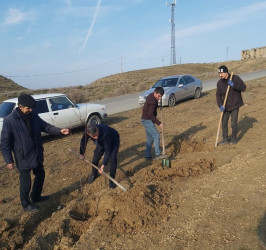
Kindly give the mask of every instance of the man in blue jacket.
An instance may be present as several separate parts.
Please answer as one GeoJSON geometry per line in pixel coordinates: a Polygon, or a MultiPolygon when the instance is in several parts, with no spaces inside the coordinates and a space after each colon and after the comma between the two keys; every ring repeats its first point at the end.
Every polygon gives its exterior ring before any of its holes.
{"type": "Polygon", "coordinates": [[[65,134],[64,135],[69,134],[69,130],[58,128],[43,121],[36,113],[32,112],[32,109],[35,105],[35,100],[31,95],[23,94],[18,97],[18,107],[10,114],[4,118],[1,139],[1,148],[3,157],[9,169],[13,169],[15,161],[20,175],[20,200],[25,212],[34,212],[40,209],[32,203],[40,202],[49,198],[49,196],[41,196],[45,176],[45,172],[43,166],[44,159],[43,152],[43,147],[41,137],[41,131],[53,135],[65,134]],[[30,172],[32,171],[35,176],[33,186],[31,191],[31,177],[30,172]],[[12,151],[15,154],[13,159],[12,151]]]}
{"type": "MultiPolygon", "coordinates": [[[[110,159],[111,164],[110,171],[110,175],[114,180],[115,176],[117,167],[117,156],[119,149],[120,141],[120,137],[118,132],[114,129],[106,125],[102,124],[97,125],[89,125],[86,129],[81,140],[80,147],[80,159],[84,160],[84,155],[86,150],[86,146],[89,139],[93,141],[96,146],[93,158],[92,163],[97,166],[102,156],[104,155],[101,167],[99,173],[102,174],[106,165],[110,159]]],[[[89,185],[99,176],[98,172],[96,168],[92,167],[92,172],[91,176],[89,180],[89,185]]],[[[109,180],[109,187],[113,190],[116,186],[116,184],[109,180]]]]}

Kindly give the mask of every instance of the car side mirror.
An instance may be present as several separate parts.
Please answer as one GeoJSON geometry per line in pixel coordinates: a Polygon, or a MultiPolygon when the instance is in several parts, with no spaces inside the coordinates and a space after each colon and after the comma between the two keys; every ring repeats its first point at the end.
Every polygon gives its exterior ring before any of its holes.
{"type": "Polygon", "coordinates": [[[183,87],[185,85],[183,84],[179,84],[179,87],[183,87]]]}

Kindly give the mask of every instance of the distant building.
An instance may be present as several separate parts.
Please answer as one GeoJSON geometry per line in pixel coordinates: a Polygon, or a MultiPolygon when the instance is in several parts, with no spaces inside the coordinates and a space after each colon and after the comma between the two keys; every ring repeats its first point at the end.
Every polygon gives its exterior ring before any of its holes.
{"type": "Polygon", "coordinates": [[[262,58],[266,58],[266,46],[262,47],[256,48],[253,48],[249,50],[242,50],[241,53],[241,59],[253,59],[262,58]]]}

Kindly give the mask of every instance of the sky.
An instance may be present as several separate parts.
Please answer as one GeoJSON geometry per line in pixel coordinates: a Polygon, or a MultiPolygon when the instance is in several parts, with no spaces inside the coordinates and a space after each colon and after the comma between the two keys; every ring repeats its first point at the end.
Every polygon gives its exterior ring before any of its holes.
{"type": "MultiPolygon", "coordinates": [[[[175,0],[170,0],[167,5],[165,0],[22,0],[0,0],[0,74],[27,88],[34,89],[86,85],[100,78],[118,73],[150,68],[167,66],[171,65],[171,4],[175,0]]],[[[177,0],[174,10],[175,32],[176,63],[207,63],[241,59],[241,50],[266,46],[266,0],[177,0]]]]}

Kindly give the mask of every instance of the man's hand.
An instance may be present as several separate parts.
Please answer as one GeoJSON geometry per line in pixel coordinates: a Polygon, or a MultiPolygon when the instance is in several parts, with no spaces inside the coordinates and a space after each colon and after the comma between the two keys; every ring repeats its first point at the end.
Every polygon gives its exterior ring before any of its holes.
{"type": "Polygon", "coordinates": [[[80,154],[79,158],[81,159],[79,160],[84,160],[85,159],[84,155],[80,154]]]}
{"type": "Polygon", "coordinates": [[[228,83],[232,88],[234,84],[232,80],[228,80],[228,83]]]}
{"type": "Polygon", "coordinates": [[[158,126],[161,128],[163,128],[164,124],[162,123],[158,126]]]}
{"type": "Polygon", "coordinates": [[[222,113],[225,109],[223,105],[220,106],[220,110],[222,113]]]}
{"type": "Polygon", "coordinates": [[[98,172],[101,174],[103,174],[104,170],[104,165],[102,165],[99,170],[98,172]]]}
{"type": "Polygon", "coordinates": [[[61,129],[61,133],[64,135],[68,135],[70,131],[68,130],[70,129],[61,129]]]}
{"type": "Polygon", "coordinates": [[[11,164],[7,164],[7,166],[9,169],[13,169],[14,167],[14,163],[9,163],[11,164]]]}

